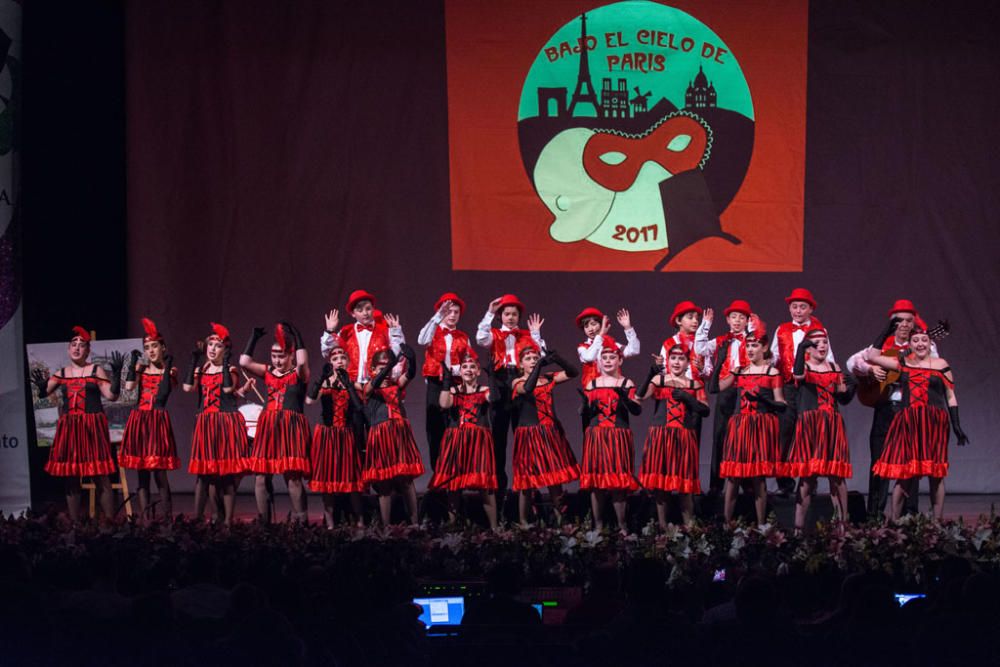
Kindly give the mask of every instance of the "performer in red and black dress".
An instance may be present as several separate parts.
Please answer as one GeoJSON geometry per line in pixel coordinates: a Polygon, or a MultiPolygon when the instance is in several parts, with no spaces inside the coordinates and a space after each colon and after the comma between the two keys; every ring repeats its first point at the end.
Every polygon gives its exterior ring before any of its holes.
{"type": "Polygon", "coordinates": [[[205,340],[198,343],[182,387],[185,392],[199,391],[199,410],[192,439],[189,472],[197,475],[194,499],[196,519],[202,518],[211,493],[222,493],[224,523],[230,526],[233,518],[238,477],[246,468],[248,444],[246,423],[236,404],[237,369],[230,364],[232,342],[229,330],[221,324],[211,323],[212,331],[205,340]]]}
{"type": "Polygon", "coordinates": [[[637,394],[642,400],[652,397],[655,401],[653,417],[644,445],[639,481],[643,487],[653,492],[657,510],[658,524],[665,530],[667,526],[667,497],[670,492],[681,494],[682,516],[686,523],[693,522],[693,495],[701,492],[699,476],[699,444],[698,429],[701,419],[710,414],[704,384],[688,377],[690,362],[690,351],[683,343],[675,343],[667,350],[666,367],[654,363],[637,394]]]}
{"type": "Polygon", "coordinates": [[[595,530],[604,529],[603,508],[605,497],[609,492],[620,532],[627,532],[626,513],[626,499],[628,493],[639,488],[634,473],[634,439],[629,423],[629,414],[638,415],[642,409],[636,398],[635,383],[621,375],[622,351],[612,342],[602,350],[598,361],[599,373],[585,388],[586,414],[590,419],[585,434],[582,461],[580,468],[580,489],[591,491],[591,502],[595,530]]]}
{"type": "Polygon", "coordinates": [[[579,375],[579,371],[553,351],[542,358],[538,345],[529,339],[519,342],[517,355],[521,365],[522,375],[513,381],[514,406],[517,410],[517,425],[514,434],[513,473],[513,490],[519,492],[519,518],[522,527],[529,527],[528,514],[531,499],[529,494],[536,488],[548,487],[551,501],[560,522],[564,513],[562,484],[579,478],[579,469],[562,427],[555,414],[552,392],[554,386],[579,375]],[[547,364],[557,364],[561,370],[543,375],[541,371],[547,364]]]}
{"type": "Polygon", "coordinates": [[[924,327],[915,327],[909,337],[911,355],[902,358],[885,356],[870,347],[866,355],[867,362],[888,370],[898,370],[901,374],[899,382],[902,391],[901,408],[894,417],[885,440],[885,447],[880,458],[873,464],[873,470],[879,477],[897,480],[892,492],[891,520],[899,519],[907,487],[900,481],[929,477],[933,516],[940,521],[943,517],[943,505],[945,493],[944,479],[948,471],[948,459],[949,421],[959,446],[968,445],[968,439],[960,426],[958,406],[951,369],[946,360],[931,355],[931,340],[924,327]]]}
{"type": "Polygon", "coordinates": [[[384,526],[391,523],[392,492],[398,492],[403,498],[410,523],[416,525],[418,518],[417,498],[413,480],[424,473],[425,469],[404,407],[405,389],[416,373],[416,359],[413,349],[404,343],[400,347],[402,362],[388,347],[375,351],[370,372],[373,380],[358,388],[365,397],[365,410],[369,426],[362,480],[372,485],[379,498],[380,515],[384,526]]]}
{"type": "Polygon", "coordinates": [[[309,490],[322,494],[324,517],[328,529],[334,527],[335,494],[349,494],[354,522],[360,526],[364,525],[360,492],[364,490],[359,450],[355,442],[352,414],[363,411],[363,405],[354,385],[350,380],[346,370],[348,359],[345,351],[339,347],[331,350],[328,363],[324,365],[321,376],[312,383],[306,398],[306,403],[320,402],[322,411],[322,423],[315,426],[310,447],[310,459],[311,473],[309,481],[309,490]]]}
{"type": "Polygon", "coordinates": [[[120,392],[121,374],[125,359],[118,353],[112,353],[110,375],[98,364],[89,362],[91,334],[81,326],[74,326],[68,350],[70,364],[49,377],[39,368],[32,372],[32,380],[41,399],[58,390],[61,398],[60,415],[45,471],[54,476],[64,478],[68,514],[74,522],[80,519],[81,505],[80,476],[92,477],[98,489],[101,508],[107,520],[113,518],[113,496],[109,475],[117,470],[111,449],[108,423],[100,399],[116,400],[120,392]]]}
{"type": "Polygon", "coordinates": [[[849,448],[843,419],[837,404],[847,404],[853,396],[854,384],[849,388],[839,367],[829,359],[829,344],[826,330],[820,327],[812,327],[798,346],[792,372],[795,383],[793,391],[785,391],[785,396],[797,393],[798,414],[793,444],[784,462],[778,466],[779,477],[799,477],[795,518],[795,530],[802,530],[820,475],[828,478],[835,520],[847,521],[847,486],[845,480],[852,476],[849,448]]]}
{"type": "MultiPolygon", "coordinates": [[[[804,288],[796,288],[785,298],[792,321],[784,322],[776,327],[770,349],[771,353],[771,361],[780,371],[783,383],[787,386],[792,385],[792,369],[800,343],[804,340],[806,332],[812,329],[822,329],[823,325],[813,312],[817,305],[811,292],[804,288]]],[[[787,408],[779,417],[781,433],[781,446],[782,456],[787,459],[795,437],[798,413],[795,402],[799,392],[790,390],[785,396],[787,408]]],[[[777,480],[779,491],[787,496],[796,488],[794,480],[782,474],[777,480]]],[[[827,362],[834,362],[832,349],[827,343],[827,362]]]]}
{"type": "Polygon", "coordinates": [[[456,328],[465,307],[464,301],[455,293],[447,292],[438,299],[434,307],[436,312],[419,333],[417,343],[426,346],[422,374],[426,383],[425,424],[431,467],[437,471],[437,462],[446,426],[446,417],[440,406],[440,398],[446,376],[451,375],[450,383],[458,374],[462,360],[470,351],[469,336],[456,328]]]}
{"type": "Polygon", "coordinates": [[[514,380],[522,374],[517,354],[520,345],[532,340],[540,350],[545,351],[545,344],[540,331],[543,320],[538,314],[531,315],[527,321],[528,329],[521,328],[519,322],[525,310],[524,304],[513,294],[506,294],[491,301],[487,311],[477,328],[476,343],[489,349],[494,371],[494,377],[500,397],[491,407],[491,420],[495,449],[495,457],[499,488],[501,493],[507,488],[508,478],[506,469],[508,429],[516,429],[518,412],[513,402],[512,388],[514,380]],[[497,327],[492,326],[495,317],[500,317],[501,326],[497,327]]]}
{"type": "Polygon", "coordinates": [[[755,498],[755,507],[758,524],[764,525],[767,500],[766,478],[773,476],[780,461],[779,422],[776,414],[785,409],[780,373],[765,358],[767,339],[764,324],[758,321],[753,332],[745,336],[745,347],[747,362],[745,366],[732,365],[730,373],[725,378],[720,377],[730,353],[731,340],[722,344],[709,387],[711,394],[735,386],[738,409],[728,426],[720,464],[720,476],[725,479],[724,494],[724,517],[728,522],[732,519],[740,480],[750,479],[755,498]]]}
{"type": "Polygon", "coordinates": [[[139,363],[139,352],[134,350],[128,364],[125,387],[129,391],[138,387],[137,405],[129,415],[118,454],[120,467],[138,470],[138,496],[141,515],[146,518],[150,499],[151,478],[155,478],[164,517],[172,517],[172,496],[166,472],[180,466],[170,419],[166,409],[166,402],[177,379],[172,356],[166,353],[165,343],[154,322],[144,317],[142,323],[145,333],[143,344],[146,360],[139,363]]]}
{"type": "Polygon", "coordinates": [[[439,463],[429,484],[428,489],[448,491],[450,521],[456,520],[462,490],[480,490],[484,510],[492,530],[497,530],[497,509],[495,491],[497,484],[492,435],[489,422],[489,405],[499,397],[491,379],[489,386],[481,386],[478,380],[481,370],[474,350],[467,349],[460,365],[460,384],[453,387],[450,373],[444,375],[444,389],[439,396],[439,406],[448,418],[448,426],[444,435],[439,463]]]}
{"type": "Polygon", "coordinates": [[[310,475],[309,449],[310,431],[303,409],[309,375],[308,354],[301,336],[293,326],[285,321],[275,326],[275,340],[270,351],[270,365],[253,361],[253,350],[264,333],[264,328],[255,327],[240,360],[240,366],[247,371],[264,379],[267,390],[267,403],[258,420],[255,436],[247,463],[247,469],[255,474],[255,494],[259,517],[265,523],[270,523],[273,500],[268,482],[271,475],[280,474],[284,477],[291,502],[293,521],[307,522],[306,498],[303,480],[310,475]]]}

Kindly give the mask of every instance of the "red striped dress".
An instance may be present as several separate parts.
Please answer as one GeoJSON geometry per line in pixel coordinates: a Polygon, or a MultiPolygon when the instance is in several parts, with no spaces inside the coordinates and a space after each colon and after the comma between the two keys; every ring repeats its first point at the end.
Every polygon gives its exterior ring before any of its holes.
{"type": "Polygon", "coordinates": [[[247,465],[248,470],[256,474],[273,474],[300,473],[308,477],[311,469],[309,455],[310,431],[308,421],[303,413],[303,406],[305,395],[305,386],[295,369],[279,376],[269,367],[264,376],[267,392],[267,403],[258,420],[256,433],[247,465]]]}
{"type": "Polygon", "coordinates": [[[513,382],[513,396],[518,412],[518,422],[514,433],[513,476],[512,490],[518,491],[565,483],[579,478],[580,472],[575,458],[562,428],[555,415],[552,394],[555,384],[552,380],[553,374],[544,375],[545,383],[539,382],[532,393],[520,394],[515,389],[526,380],[519,378],[513,382]]]}
{"type": "Polygon", "coordinates": [[[175,379],[168,373],[155,374],[143,371],[139,376],[138,385],[139,394],[136,407],[131,411],[123,433],[123,437],[118,454],[119,465],[124,468],[143,470],[173,470],[180,466],[175,440],[169,416],[165,408],[166,402],[175,379]]]}
{"type": "MultiPolygon", "coordinates": [[[[640,484],[646,489],[682,493],[700,493],[699,462],[698,415],[688,411],[686,404],[672,397],[676,387],[654,386],[653,397],[656,401],[652,421],[645,441],[639,477],[640,484]]],[[[700,401],[704,401],[706,397],[704,386],[689,380],[689,387],[681,390],[690,394],[700,401]]]]}
{"type": "Polygon", "coordinates": [[[441,451],[429,488],[450,491],[470,489],[494,490],[498,487],[494,454],[494,443],[489,422],[489,389],[481,387],[476,391],[468,393],[453,388],[451,392],[454,400],[453,407],[448,411],[449,425],[444,434],[441,451]]]}
{"type": "Polygon", "coordinates": [[[347,390],[339,388],[339,383],[336,387],[323,386],[319,394],[322,411],[322,423],[316,425],[313,432],[310,450],[311,475],[309,481],[309,489],[318,493],[346,493],[363,491],[365,485],[362,479],[361,461],[350,419],[350,398],[347,390]]]}
{"type": "Polygon", "coordinates": [[[50,475],[64,477],[106,475],[116,471],[116,464],[112,455],[107,418],[103,410],[99,383],[109,381],[97,376],[97,365],[94,363],[91,375],[83,377],[66,377],[58,374],[54,376],[58,383],[56,390],[61,394],[61,414],[57,422],[55,435],[45,470],[50,475]]]}
{"type": "Polygon", "coordinates": [[[827,371],[816,371],[806,368],[804,380],[797,382],[797,402],[798,414],[793,443],[786,461],[779,465],[778,475],[786,477],[830,476],[848,478],[852,477],[849,448],[843,418],[839,411],[835,396],[836,388],[842,379],[842,372],[837,368],[827,371]]]}
{"type": "MultiPolygon", "coordinates": [[[[591,410],[591,421],[585,432],[582,462],[580,466],[580,489],[636,490],[639,486],[634,474],[634,437],[629,425],[629,414],[618,392],[618,387],[598,387],[595,380],[590,382],[585,391],[591,410]]],[[[628,388],[628,396],[634,399],[636,388],[628,388]]]]}
{"type": "Polygon", "coordinates": [[[402,402],[406,392],[396,384],[383,385],[370,394],[366,402],[366,410],[370,426],[367,436],[363,480],[367,483],[379,482],[400,478],[411,479],[421,475],[426,471],[402,402]]]}
{"type": "Polygon", "coordinates": [[[750,399],[748,395],[757,394],[773,399],[773,390],[782,386],[781,376],[777,373],[744,373],[740,368],[735,374],[735,384],[737,391],[738,411],[729,422],[720,465],[720,478],[775,477],[777,466],[781,462],[778,417],[769,411],[766,405],[750,399]]]}
{"type": "Polygon", "coordinates": [[[872,469],[877,476],[889,479],[905,479],[924,476],[944,478],[948,471],[949,419],[946,388],[955,386],[945,374],[951,369],[934,369],[913,367],[901,362],[900,367],[904,408],[895,415],[889,429],[882,454],[872,469]]]}
{"type": "MultiPolygon", "coordinates": [[[[246,470],[248,443],[246,424],[242,414],[236,410],[235,394],[222,391],[222,372],[207,373],[204,366],[198,376],[198,385],[200,410],[198,414],[191,446],[191,455],[188,470],[192,474],[213,476],[240,474],[246,470]]],[[[231,367],[228,372],[234,373],[235,369],[231,367]]]]}

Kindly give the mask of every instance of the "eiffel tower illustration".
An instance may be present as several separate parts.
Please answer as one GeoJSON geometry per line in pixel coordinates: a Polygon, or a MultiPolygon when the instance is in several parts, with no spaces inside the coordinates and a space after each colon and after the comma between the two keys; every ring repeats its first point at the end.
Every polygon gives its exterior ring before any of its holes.
{"type": "Polygon", "coordinates": [[[602,117],[602,110],[598,102],[591,80],[588,57],[586,23],[586,14],[584,13],[581,18],[580,58],[578,78],[568,111],[568,116],[573,117],[576,106],[581,103],[588,103],[593,106],[597,117],[602,117]]]}

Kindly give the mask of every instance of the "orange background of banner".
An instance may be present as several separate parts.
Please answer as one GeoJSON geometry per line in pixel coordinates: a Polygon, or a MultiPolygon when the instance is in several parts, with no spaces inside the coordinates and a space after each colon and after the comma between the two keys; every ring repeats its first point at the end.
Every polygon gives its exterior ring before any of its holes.
{"type": "MultiPolygon", "coordinates": [[[[517,129],[518,108],[524,79],[538,53],[555,31],[573,18],[600,5],[576,0],[481,2],[446,0],[446,17],[452,260],[454,270],[561,271],[650,271],[664,251],[622,252],[583,242],[562,245],[547,234],[553,217],[535,192],[521,160],[517,129]]],[[[667,265],[665,271],[802,271],[803,251],[808,3],[797,0],[756,0],[732,2],[677,1],[667,3],[700,19],[724,40],[738,59],[751,91],[756,121],[754,149],[747,175],[735,199],[721,215],[722,228],[743,241],[739,246],[717,238],[704,239],[687,248],[667,265]]]]}

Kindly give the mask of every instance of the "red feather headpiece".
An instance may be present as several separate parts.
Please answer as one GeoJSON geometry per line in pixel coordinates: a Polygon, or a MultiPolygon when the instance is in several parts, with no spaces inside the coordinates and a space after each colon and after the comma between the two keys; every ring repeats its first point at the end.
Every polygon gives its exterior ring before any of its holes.
{"type": "Polygon", "coordinates": [[[211,321],[210,326],[212,330],[212,334],[220,338],[225,343],[231,342],[230,332],[226,327],[220,324],[211,321]]]}
{"type": "Polygon", "coordinates": [[[92,338],[90,332],[79,325],[72,327],[72,332],[71,341],[73,337],[74,338],[79,337],[86,343],[90,343],[92,338]]]}
{"type": "Polygon", "coordinates": [[[289,341],[283,326],[280,324],[276,324],[275,327],[274,337],[277,344],[282,352],[290,351],[292,346],[289,345],[289,341]]]}
{"type": "Polygon", "coordinates": [[[159,333],[155,324],[150,318],[141,318],[141,323],[144,329],[145,333],[143,340],[144,342],[153,341],[163,341],[163,336],[159,333]]]}

